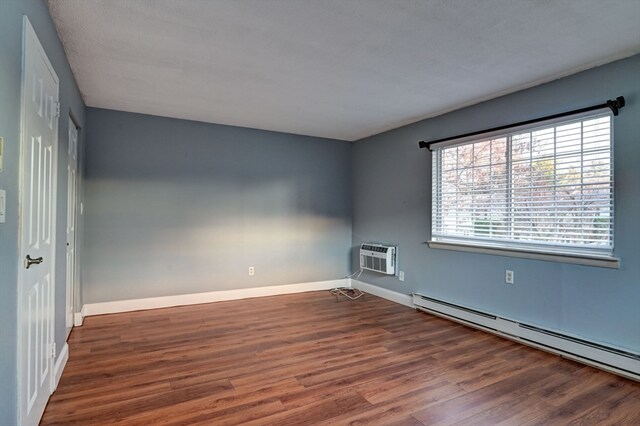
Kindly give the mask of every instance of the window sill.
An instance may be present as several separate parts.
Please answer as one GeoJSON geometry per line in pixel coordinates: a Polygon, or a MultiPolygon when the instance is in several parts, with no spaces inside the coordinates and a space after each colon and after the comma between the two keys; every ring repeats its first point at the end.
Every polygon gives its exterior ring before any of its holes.
{"type": "Polygon", "coordinates": [[[433,249],[440,249],[488,254],[530,259],[598,267],[616,269],[620,269],[620,259],[612,257],[593,256],[576,254],[556,253],[523,249],[507,248],[484,246],[470,244],[439,241],[427,241],[429,247],[433,249]]]}

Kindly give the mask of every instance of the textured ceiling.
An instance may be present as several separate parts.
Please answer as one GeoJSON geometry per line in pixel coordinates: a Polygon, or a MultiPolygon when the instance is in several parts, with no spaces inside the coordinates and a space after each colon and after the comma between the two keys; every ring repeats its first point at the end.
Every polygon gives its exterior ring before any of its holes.
{"type": "Polygon", "coordinates": [[[48,0],[48,4],[85,102],[89,106],[339,139],[355,140],[425,118],[640,52],[640,0],[210,0],[48,0]]]}

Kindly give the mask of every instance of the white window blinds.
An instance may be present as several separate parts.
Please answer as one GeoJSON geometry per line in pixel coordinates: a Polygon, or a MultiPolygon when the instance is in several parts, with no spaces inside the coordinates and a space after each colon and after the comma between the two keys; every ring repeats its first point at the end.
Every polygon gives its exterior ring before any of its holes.
{"type": "Polygon", "coordinates": [[[613,169],[611,113],[602,111],[570,117],[564,117],[559,121],[504,130],[497,134],[475,136],[470,140],[457,141],[433,148],[433,177],[432,241],[459,242],[481,245],[533,249],[551,252],[613,256],[613,169]]]}

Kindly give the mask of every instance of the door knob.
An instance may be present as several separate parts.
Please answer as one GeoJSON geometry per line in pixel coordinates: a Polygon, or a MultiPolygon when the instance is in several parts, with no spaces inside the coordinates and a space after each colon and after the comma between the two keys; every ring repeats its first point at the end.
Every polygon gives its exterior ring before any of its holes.
{"type": "Polygon", "coordinates": [[[28,269],[29,269],[31,265],[37,264],[41,264],[43,261],[43,257],[33,258],[30,257],[30,255],[27,255],[25,261],[25,268],[28,269]]]}

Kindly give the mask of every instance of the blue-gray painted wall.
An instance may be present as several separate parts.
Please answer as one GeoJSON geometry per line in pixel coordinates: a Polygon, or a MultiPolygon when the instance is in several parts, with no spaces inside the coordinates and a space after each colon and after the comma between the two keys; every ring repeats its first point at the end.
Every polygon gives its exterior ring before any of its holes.
{"type": "Polygon", "coordinates": [[[83,301],[88,303],[337,279],[344,277],[350,269],[351,223],[351,143],[347,142],[99,109],[88,108],[87,116],[85,246],[83,301]],[[256,276],[248,276],[248,266],[255,266],[256,276]]]}
{"type": "Polygon", "coordinates": [[[361,140],[354,144],[353,161],[353,263],[357,265],[357,246],[364,241],[379,241],[399,244],[399,268],[407,273],[405,282],[371,273],[364,274],[363,281],[403,293],[419,292],[482,310],[640,352],[640,56],[635,56],[548,83],[361,140]],[[621,269],[615,270],[489,255],[430,249],[424,242],[430,239],[431,219],[431,157],[428,151],[418,149],[418,141],[439,139],[598,104],[621,95],[625,96],[627,105],[614,120],[615,146],[615,255],[622,259],[621,269]],[[515,285],[505,285],[505,269],[515,271],[515,285]]]}
{"type": "MultiPolygon", "coordinates": [[[[84,106],[45,4],[40,0],[0,0],[0,136],[4,137],[4,169],[0,174],[0,188],[8,191],[7,223],[0,225],[0,363],[0,425],[15,425],[17,413],[17,308],[19,146],[22,15],[27,14],[60,79],[61,118],[59,136],[55,339],[60,351],[64,341],[64,324],[67,115],[72,111],[83,128],[89,130],[89,179],[84,274],[85,303],[341,278],[353,267],[357,268],[357,246],[365,240],[399,243],[400,268],[406,272],[406,282],[365,273],[363,280],[402,293],[420,292],[640,352],[640,199],[640,55],[349,144],[345,142],[94,109],[89,109],[86,127],[84,106]],[[429,237],[431,196],[430,155],[417,149],[417,141],[434,139],[519,121],[594,104],[624,94],[628,104],[615,120],[616,255],[623,259],[620,271],[487,255],[429,249],[424,243],[429,237]],[[504,285],[504,269],[515,270],[516,285],[504,285]],[[246,268],[256,266],[256,276],[248,277],[246,268]]],[[[80,131],[81,144],[87,131],[80,131]]]]}
{"type": "Polygon", "coordinates": [[[28,17],[60,80],[61,118],[59,122],[58,157],[57,245],[55,309],[55,335],[58,351],[62,349],[65,339],[65,298],[66,268],[65,253],[66,231],[68,116],[72,111],[82,127],[84,123],[84,105],[47,8],[42,0],[0,0],[0,136],[4,137],[3,169],[0,173],[0,189],[7,190],[7,208],[6,223],[0,225],[0,343],[0,425],[14,425],[17,421],[17,274],[19,262],[18,255],[18,202],[20,135],[22,44],[23,14],[28,17]]]}

